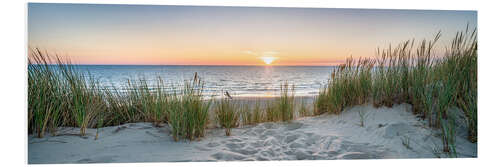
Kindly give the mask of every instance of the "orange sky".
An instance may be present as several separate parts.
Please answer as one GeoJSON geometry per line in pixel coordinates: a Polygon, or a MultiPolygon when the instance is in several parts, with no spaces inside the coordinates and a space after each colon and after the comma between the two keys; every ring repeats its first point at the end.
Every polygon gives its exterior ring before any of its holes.
{"type": "Polygon", "coordinates": [[[266,65],[261,57],[274,57],[273,65],[331,65],[341,63],[347,56],[360,57],[374,56],[376,47],[383,47],[412,38],[420,39],[429,38],[442,29],[444,41],[449,40],[456,31],[464,29],[467,23],[476,26],[476,11],[432,11],[396,10],[323,9],[281,8],[213,7],[124,5],[40,4],[30,3],[28,9],[28,47],[36,47],[65,56],[80,64],[143,64],[166,65],[266,65]]]}

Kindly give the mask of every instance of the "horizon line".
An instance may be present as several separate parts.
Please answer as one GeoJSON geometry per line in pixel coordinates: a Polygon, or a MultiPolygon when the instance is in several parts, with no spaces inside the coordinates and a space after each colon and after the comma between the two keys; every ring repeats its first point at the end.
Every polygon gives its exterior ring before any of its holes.
{"type": "MultiPolygon", "coordinates": [[[[264,67],[281,66],[316,66],[320,67],[337,66],[343,63],[338,64],[322,65],[219,65],[201,64],[74,64],[68,63],[70,64],[63,63],[62,65],[100,65],[107,66],[105,65],[114,66],[260,66],[264,67]]],[[[45,64],[47,65],[61,65],[59,64],[55,63],[51,63],[49,64],[45,64]]],[[[44,64],[35,64],[38,65],[44,65],[44,64]]]]}

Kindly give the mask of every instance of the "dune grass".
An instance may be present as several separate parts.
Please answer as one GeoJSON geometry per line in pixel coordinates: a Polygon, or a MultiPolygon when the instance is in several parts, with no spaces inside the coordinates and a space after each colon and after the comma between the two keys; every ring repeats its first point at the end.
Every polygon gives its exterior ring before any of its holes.
{"type": "MultiPolygon", "coordinates": [[[[223,127],[227,129],[229,127],[233,128],[239,125],[253,125],[258,123],[269,122],[275,122],[282,121],[287,122],[292,120],[296,118],[296,113],[297,111],[295,101],[294,85],[289,84],[288,82],[283,82],[285,83],[280,84],[280,96],[269,100],[264,100],[264,102],[260,99],[255,100],[254,104],[245,103],[241,104],[237,101],[232,100],[225,98],[220,100],[216,105],[217,107],[215,111],[216,118],[224,118],[222,119],[217,119],[219,126],[223,127]],[[238,118],[236,121],[236,116],[238,118]]],[[[304,103],[304,107],[303,111],[306,115],[307,110],[304,103]]],[[[230,132],[230,129],[226,130],[230,132]]]]}
{"type": "Polygon", "coordinates": [[[261,102],[259,101],[258,100],[254,106],[252,114],[252,121],[250,121],[252,125],[253,124],[260,123],[264,121],[265,115],[264,117],[264,113],[261,109],[261,102]]]}
{"type": "Polygon", "coordinates": [[[279,110],[277,108],[278,105],[277,105],[276,101],[266,101],[265,104],[264,112],[265,118],[265,122],[276,122],[281,120],[280,116],[282,115],[278,112],[279,110]]]}
{"type": "Polygon", "coordinates": [[[444,55],[436,56],[434,48],[442,33],[438,33],[431,41],[422,40],[415,49],[415,40],[408,40],[396,46],[378,51],[378,57],[374,59],[365,59],[361,58],[355,63],[352,58],[347,58],[346,63],[334,68],[332,75],[326,86],[322,88],[318,96],[315,100],[315,114],[321,114],[327,112],[338,114],[347,106],[357,105],[371,100],[375,107],[384,106],[390,107],[395,104],[408,103],[413,105],[413,113],[427,119],[432,127],[441,128],[443,139],[443,151],[453,154],[454,150],[454,131],[455,121],[448,111],[451,106],[459,106],[464,113],[469,131],[469,140],[474,143],[477,139],[477,36],[475,30],[471,31],[467,28],[464,32],[457,33],[449,48],[446,48],[444,55]]]}
{"type": "Polygon", "coordinates": [[[442,135],[441,135],[443,146],[443,152],[447,153],[449,157],[457,157],[455,141],[456,139],[456,132],[455,123],[456,121],[454,116],[452,115],[447,115],[449,116],[445,119],[444,117],[440,117],[441,129],[442,135]]]}
{"type": "Polygon", "coordinates": [[[362,104],[368,101],[370,97],[372,89],[372,76],[371,71],[375,62],[370,59],[360,59],[356,62],[351,58],[347,58],[346,63],[334,68],[330,78],[326,86],[322,88],[315,102],[315,114],[321,114],[327,112],[338,114],[347,106],[362,104]]]}
{"type": "Polygon", "coordinates": [[[203,84],[197,74],[195,73],[194,79],[190,82],[191,81],[186,81],[183,91],[179,98],[176,93],[172,96],[172,100],[171,107],[168,108],[168,122],[172,129],[173,138],[177,141],[181,138],[180,137],[192,140],[204,137],[206,128],[208,124],[208,117],[209,109],[212,103],[212,100],[205,101],[202,96],[203,84]]]}
{"type": "Polygon", "coordinates": [[[295,113],[296,109],[295,104],[295,100],[294,85],[291,85],[287,82],[285,82],[280,85],[280,96],[270,101],[266,101],[265,107],[264,110],[264,115],[266,122],[287,121],[293,120],[295,117],[295,113]]]}
{"type": "MultiPolygon", "coordinates": [[[[149,122],[153,122],[155,126],[158,126],[166,121],[166,111],[171,105],[170,101],[173,99],[172,95],[167,94],[165,90],[166,87],[163,82],[162,78],[158,77],[157,76],[156,85],[151,86],[147,84],[146,80],[142,78],[135,80],[128,80],[128,84],[125,89],[128,90],[124,96],[120,98],[125,100],[124,105],[127,109],[125,110],[130,110],[132,112],[126,112],[126,115],[131,115],[135,113],[140,115],[129,118],[131,120],[137,119],[140,120],[144,120],[149,122]]],[[[118,108],[121,106],[117,106],[118,108]]]]}
{"type": "Polygon", "coordinates": [[[311,111],[315,111],[310,109],[309,108],[304,100],[301,100],[300,107],[299,105],[298,111],[299,117],[306,117],[314,115],[315,114],[311,111]]]}
{"type": "Polygon", "coordinates": [[[364,127],[366,118],[366,112],[362,111],[358,111],[358,115],[360,119],[360,126],[363,127],[364,127]]]}
{"type": "MultiPolygon", "coordinates": [[[[203,137],[209,121],[209,112],[213,99],[203,99],[202,95],[204,84],[196,73],[193,79],[185,82],[180,92],[167,93],[167,87],[159,76],[156,80],[156,84],[150,84],[143,78],[128,80],[123,92],[115,87],[101,88],[99,82],[89,74],[85,75],[72,64],[70,60],[63,61],[56,55],[51,55],[42,52],[38,49],[34,49],[29,57],[28,80],[28,119],[29,133],[36,133],[38,137],[43,137],[45,132],[49,130],[55,134],[59,126],[80,127],[80,135],[86,135],[86,128],[91,127],[96,128],[134,122],[150,122],[157,126],[167,123],[171,129],[172,137],[177,141],[183,138],[193,140],[203,137]]],[[[247,105],[243,106],[234,104],[230,101],[224,101],[216,104],[216,116],[222,127],[226,127],[228,136],[230,133],[230,129],[239,125],[240,119],[246,124],[252,124],[270,121],[288,121],[294,119],[294,88],[286,82],[281,87],[281,97],[268,102],[263,108],[258,101],[252,109],[247,105]],[[247,113],[245,118],[240,117],[240,113],[247,113]]]]}
{"type": "Polygon", "coordinates": [[[28,68],[28,114],[28,131],[32,133],[36,133],[38,137],[43,137],[48,127],[49,128],[56,128],[60,125],[61,117],[61,111],[63,107],[66,107],[66,103],[62,100],[65,90],[61,89],[63,83],[61,82],[62,78],[52,66],[45,65],[37,65],[34,63],[40,63],[47,64],[53,61],[60,61],[59,59],[53,60],[43,56],[44,55],[39,49],[32,50],[28,60],[29,63],[28,68]]]}
{"type": "Polygon", "coordinates": [[[129,80],[125,92],[120,92],[115,87],[109,88],[101,88],[99,82],[89,74],[85,75],[81,72],[68,60],[62,60],[56,55],[50,55],[34,48],[29,56],[28,73],[28,133],[36,133],[38,137],[43,137],[46,131],[50,130],[55,135],[58,127],[62,126],[79,127],[81,136],[85,136],[87,127],[100,127],[140,121],[151,122],[157,126],[166,122],[172,127],[174,139],[185,138],[192,140],[203,137],[208,123],[208,110],[212,101],[202,99],[203,84],[196,73],[192,81],[186,81],[182,92],[170,94],[165,91],[165,86],[162,79],[158,77],[156,85],[148,85],[145,79],[129,80]]]}
{"type": "Polygon", "coordinates": [[[241,117],[240,121],[242,125],[246,125],[255,124],[253,121],[253,115],[254,115],[251,109],[250,104],[246,103],[247,104],[241,104],[240,117],[241,117]]]}
{"type": "Polygon", "coordinates": [[[239,126],[240,116],[240,105],[239,107],[237,103],[232,102],[229,98],[225,98],[220,100],[216,103],[216,107],[215,111],[216,119],[219,125],[223,128],[225,128],[225,132],[226,136],[230,136],[231,134],[231,129],[239,126]]]}
{"type": "Polygon", "coordinates": [[[281,116],[280,116],[282,121],[289,121],[294,119],[295,108],[294,101],[295,103],[294,89],[294,85],[291,85],[287,82],[286,82],[280,85],[280,94],[279,99],[277,103],[278,107],[277,108],[281,116]]]}
{"type": "Polygon", "coordinates": [[[409,74],[410,68],[409,64],[412,48],[414,42],[408,40],[398,45],[394,48],[390,46],[386,49],[378,50],[378,59],[375,59],[376,63],[373,81],[373,101],[375,106],[385,106],[392,107],[392,105],[400,103],[405,101],[408,96],[409,80],[409,74]]]}
{"type": "Polygon", "coordinates": [[[80,127],[80,135],[84,136],[86,133],[86,128],[91,124],[98,112],[102,111],[106,105],[103,92],[99,90],[99,83],[91,77],[87,78],[82,74],[76,71],[70,63],[65,63],[55,55],[55,57],[47,56],[38,49],[33,49],[29,57],[28,74],[28,99],[29,131],[36,133],[38,137],[43,137],[45,132],[49,127],[54,135],[58,126],[73,126],[80,127]]]}
{"type": "Polygon", "coordinates": [[[244,125],[252,125],[264,122],[266,121],[265,118],[265,113],[262,107],[261,106],[262,102],[260,100],[256,100],[254,104],[243,104],[243,107],[241,111],[242,118],[243,116],[242,123],[244,125]]]}
{"type": "Polygon", "coordinates": [[[466,119],[468,130],[468,139],[472,142],[476,142],[477,140],[477,90],[469,90],[463,97],[458,100],[460,107],[465,113],[467,119],[466,119]]]}

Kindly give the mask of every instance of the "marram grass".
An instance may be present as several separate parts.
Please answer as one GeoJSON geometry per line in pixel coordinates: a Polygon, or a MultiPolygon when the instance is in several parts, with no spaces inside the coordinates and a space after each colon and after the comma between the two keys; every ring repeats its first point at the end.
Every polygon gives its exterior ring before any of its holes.
{"type": "Polygon", "coordinates": [[[408,40],[396,46],[378,51],[378,57],[374,59],[360,59],[355,63],[352,58],[347,59],[346,63],[334,68],[328,84],[321,89],[315,100],[315,114],[321,114],[327,112],[338,114],[346,107],[372,101],[375,106],[386,106],[390,107],[395,104],[404,103],[412,104],[414,113],[428,119],[430,126],[442,129],[444,151],[453,155],[454,149],[454,131],[455,121],[448,111],[451,106],[459,106],[466,117],[467,126],[469,130],[469,140],[474,143],[477,139],[477,37],[475,29],[471,33],[467,27],[466,32],[459,32],[454,38],[450,47],[446,48],[444,55],[440,56],[435,55],[434,48],[441,35],[439,32],[433,40],[428,41],[424,40],[416,44],[414,40],[408,40]]]}
{"type": "Polygon", "coordinates": [[[225,128],[225,132],[226,136],[230,136],[231,134],[231,129],[239,126],[240,114],[241,113],[239,109],[240,108],[237,103],[232,102],[231,99],[227,98],[223,98],[216,103],[216,107],[215,111],[216,119],[220,127],[225,128]]]}
{"type": "Polygon", "coordinates": [[[165,91],[165,86],[162,79],[158,77],[156,85],[148,85],[144,79],[139,79],[135,81],[128,81],[125,92],[120,92],[115,88],[101,88],[99,83],[90,74],[85,75],[78,71],[70,61],[63,61],[56,55],[50,55],[34,48],[29,56],[28,75],[28,133],[36,133],[38,137],[43,137],[46,131],[50,130],[55,136],[58,126],[80,127],[80,135],[84,136],[88,127],[108,126],[141,121],[151,122],[158,126],[162,123],[169,123],[172,129],[174,139],[178,140],[182,138],[193,140],[204,136],[205,130],[208,123],[208,110],[212,101],[202,99],[203,84],[196,74],[192,81],[186,81],[182,92],[170,94],[165,91]]]}

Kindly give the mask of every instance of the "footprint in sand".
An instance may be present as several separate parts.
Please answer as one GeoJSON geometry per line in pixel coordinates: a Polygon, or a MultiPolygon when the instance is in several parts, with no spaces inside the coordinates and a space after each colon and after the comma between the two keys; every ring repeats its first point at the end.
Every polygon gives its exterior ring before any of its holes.
{"type": "Polygon", "coordinates": [[[201,151],[210,151],[211,149],[200,146],[195,146],[195,148],[201,151]]]}
{"type": "Polygon", "coordinates": [[[236,160],[242,160],[246,158],[244,155],[237,153],[223,150],[217,153],[210,155],[217,160],[229,161],[236,160]]]}
{"type": "Polygon", "coordinates": [[[229,141],[234,142],[242,142],[242,140],[237,138],[232,138],[234,139],[230,139],[229,141]]]}
{"type": "Polygon", "coordinates": [[[287,123],[286,129],[287,131],[291,131],[301,128],[303,125],[303,123],[293,122],[288,124],[287,123]]]}
{"type": "Polygon", "coordinates": [[[257,148],[263,147],[264,146],[262,142],[261,141],[258,141],[250,143],[250,146],[257,148]]]}
{"type": "Polygon", "coordinates": [[[263,125],[262,126],[267,129],[276,129],[277,127],[278,126],[274,123],[263,123],[263,125]]]}
{"type": "Polygon", "coordinates": [[[88,158],[84,158],[77,161],[76,163],[108,163],[113,162],[114,157],[117,157],[115,156],[101,156],[101,157],[94,159],[88,158]]]}
{"type": "Polygon", "coordinates": [[[233,148],[242,148],[247,145],[245,144],[247,143],[228,143],[224,145],[226,146],[226,147],[230,149],[233,148]]]}
{"type": "Polygon", "coordinates": [[[285,137],[285,143],[287,143],[287,144],[292,142],[298,139],[301,135],[297,134],[291,134],[293,135],[289,135],[285,137]]]}
{"type": "Polygon", "coordinates": [[[295,149],[297,150],[289,151],[285,152],[285,154],[289,156],[293,156],[298,160],[311,160],[315,159],[313,155],[300,149],[295,149]]]}
{"type": "Polygon", "coordinates": [[[264,139],[263,145],[266,146],[278,146],[279,143],[277,139],[276,141],[276,138],[272,137],[268,137],[265,141],[264,139]]]}
{"type": "Polygon", "coordinates": [[[229,151],[239,153],[245,155],[253,155],[259,152],[260,151],[256,149],[251,147],[247,147],[243,148],[230,148],[229,151]]]}
{"type": "Polygon", "coordinates": [[[254,135],[256,133],[257,134],[261,134],[267,129],[259,128],[254,130],[254,135]]]}
{"type": "Polygon", "coordinates": [[[208,147],[212,147],[211,148],[219,146],[220,144],[215,142],[211,142],[205,145],[208,147]]]}
{"type": "Polygon", "coordinates": [[[396,124],[391,124],[386,127],[385,128],[385,133],[383,137],[388,139],[395,138],[393,137],[399,136],[403,134],[412,133],[414,128],[414,127],[411,126],[405,123],[394,123],[396,124]]]}
{"type": "Polygon", "coordinates": [[[339,159],[371,159],[372,156],[368,154],[361,152],[348,152],[350,153],[345,153],[338,156],[336,157],[339,159]]]}
{"type": "Polygon", "coordinates": [[[293,149],[301,148],[305,147],[305,145],[301,143],[294,142],[290,144],[289,147],[293,149]]]}
{"type": "Polygon", "coordinates": [[[158,138],[161,137],[157,135],[152,133],[153,132],[147,131],[144,132],[149,135],[154,137],[158,138]]]}

